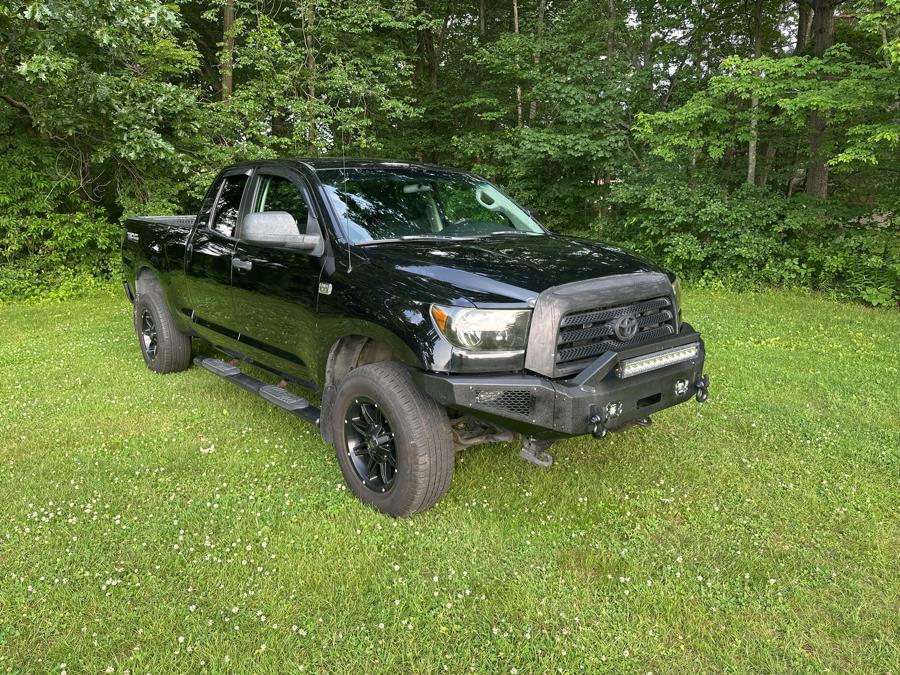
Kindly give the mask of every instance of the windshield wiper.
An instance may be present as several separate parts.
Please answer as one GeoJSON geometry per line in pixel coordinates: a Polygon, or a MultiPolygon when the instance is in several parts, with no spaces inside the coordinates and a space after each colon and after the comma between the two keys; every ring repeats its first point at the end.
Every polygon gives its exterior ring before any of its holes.
{"type": "Polygon", "coordinates": [[[501,231],[495,231],[488,234],[487,236],[516,235],[536,236],[544,233],[526,231],[520,230],[503,230],[501,231]]]}
{"type": "Polygon", "coordinates": [[[435,241],[458,240],[467,240],[477,238],[472,235],[441,235],[435,234],[433,235],[406,235],[399,238],[401,240],[408,240],[413,241],[420,240],[435,241]]]}
{"type": "Polygon", "coordinates": [[[405,235],[400,237],[379,239],[375,239],[367,241],[354,243],[355,246],[361,246],[374,245],[388,243],[396,243],[420,241],[435,241],[439,242],[454,241],[463,241],[476,239],[477,237],[468,235],[464,236],[418,235],[405,235]]]}

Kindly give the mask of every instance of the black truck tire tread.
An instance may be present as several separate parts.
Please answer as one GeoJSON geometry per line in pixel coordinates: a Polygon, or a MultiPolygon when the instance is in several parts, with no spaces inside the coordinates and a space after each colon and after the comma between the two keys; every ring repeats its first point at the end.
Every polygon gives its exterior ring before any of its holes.
{"type": "Polygon", "coordinates": [[[166,301],[160,289],[154,288],[139,294],[134,301],[134,325],[144,359],[148,367],[155,372],[164,374],[185,370],[191,365],[192,351],[191,337],[179,331],[166,301]],[[145,352],[141,338],[141,317],[145,309],[150,312],[156,325],[158,348],[155,360],[151,359],[145,352]]]}
{"type": "Polygon", "coordinates": [[[339,385],[332,416],[332,435],[339,464],[353,492],[364,502],[389,515],[396,517],[408,516],[430,508],[442,498],[449,488],[454,471],[455,453],[449,421],[445,410],[432,399],[416,387],[406,367],[396,362],[380,362],[359,367],[349,372],[339,385]],[[391,427],[400,444],[397,449],[404,454],[406,474],[398,477],[398,482],[392,490],[382,495],[372,492],[362,485],[347,461],[343,426],[345,411],[351,398],[363,394],[375,398],[386,409],[391,427]]]}

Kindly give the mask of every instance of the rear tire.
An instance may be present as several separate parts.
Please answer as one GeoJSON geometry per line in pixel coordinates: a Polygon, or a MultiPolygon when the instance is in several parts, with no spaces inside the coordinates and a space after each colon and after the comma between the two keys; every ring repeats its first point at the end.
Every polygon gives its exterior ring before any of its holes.
{"type": "Polygon", "coordinates": [[[348,485],[360,500],[381,512],[396,517],[408,516],[427,509],[439,501],[449,488],[454,470],[455,452],[448,418],[444,409],[415,386],[407,369],[397,362],[382,362],[363,366],[350,371],[341,382],[334,398],[331,417],[332,435],[338,462],[348,485]]]}
{"type": "Polygon", "coordinates": [[[134,303],[134,326],[145,362],[150,369],[159,373],[169,373],[184,370],[190,366],[192,353],[191,338],[178,330],[170,310],[160,290],[152,289],[137,296],[134,303]]]}

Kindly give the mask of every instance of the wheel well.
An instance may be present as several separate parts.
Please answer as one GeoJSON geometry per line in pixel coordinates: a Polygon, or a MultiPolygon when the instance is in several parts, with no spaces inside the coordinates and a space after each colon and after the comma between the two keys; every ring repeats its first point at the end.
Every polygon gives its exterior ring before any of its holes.
{"type": "Polygon", "coordinates": [[[344,337],[337,341],[330,351],[325,372],[326,385],[337,385],[346,374],[355,368],[372,363],[399,360],[397,355],[391,347],[385,343],[365,336],[352,335],[344,337]]]}
{"type": "Polygon", "coordinates": [[[330,418],[331,412],[331,404],[338,385],[345,375],[355,368],[372,363],[400,360],[395,351],[386,343],[364,336],[352,335],[341,338],[332,346],[327,360],[325,374],[325,385],[323,391],[320,430],[325,441],[332,442],[330,418]]]}

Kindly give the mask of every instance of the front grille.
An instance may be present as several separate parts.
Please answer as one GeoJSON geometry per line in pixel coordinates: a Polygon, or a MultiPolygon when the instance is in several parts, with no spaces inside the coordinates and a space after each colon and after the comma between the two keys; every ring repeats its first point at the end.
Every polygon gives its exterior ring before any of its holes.
{"type": "Polygon", "coordinates": [[[531,417],[534,409],[534,398],[531,392],[527,390],[480,389],[474,391],[474,400],[479,406],[529,418],[531,417]]]}
{"type": "Polygon", "coordinates": [[[565,315],[560,322],[557,339],[556,364],[567,364],[595,357],[608,351],[620,351],[652,342],[675,333],[675,317],[671,300],[667,297],[658,297],[633,303],[577,311],[565,315]],[[615,328],[618,318],[631,315],[636,319],[637,329],[633,338],[624,341],[616,337],[615,328]]]}

